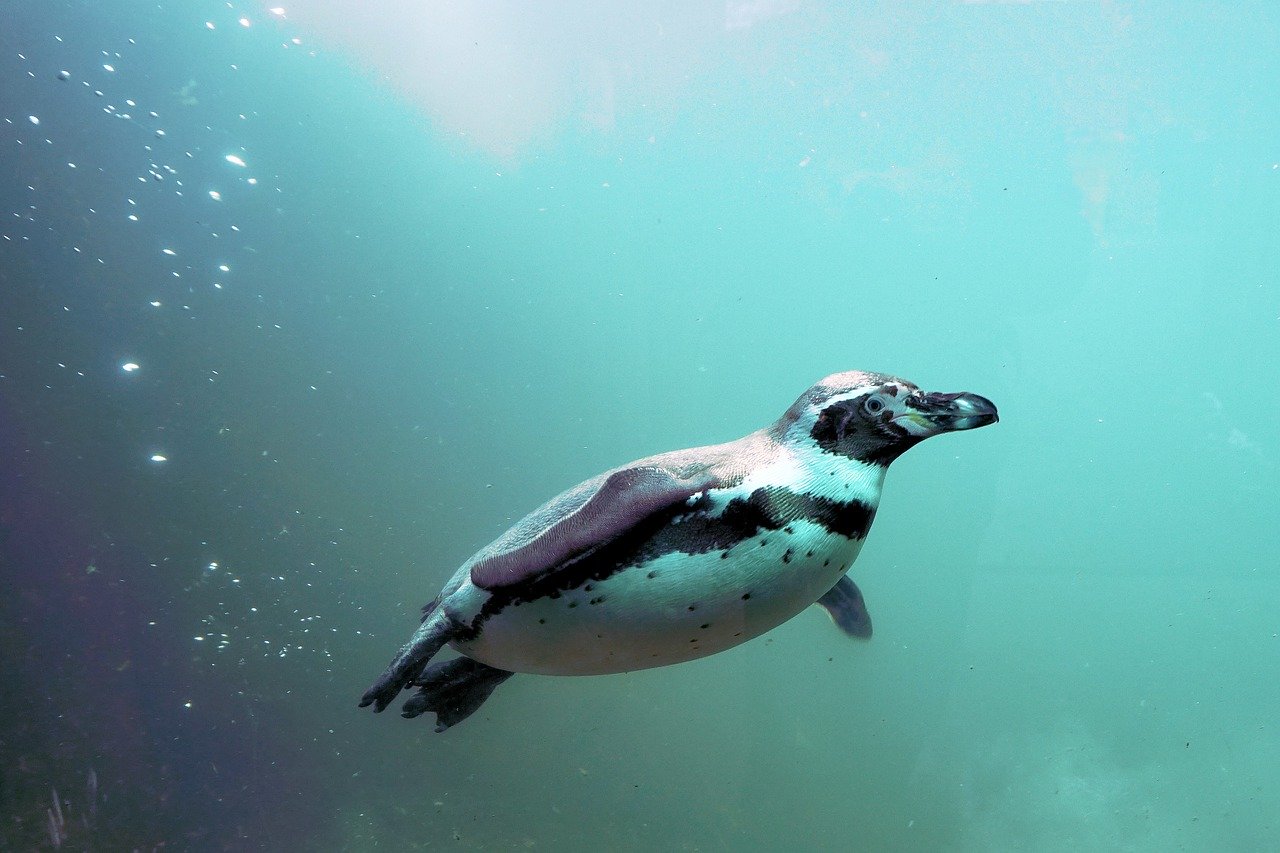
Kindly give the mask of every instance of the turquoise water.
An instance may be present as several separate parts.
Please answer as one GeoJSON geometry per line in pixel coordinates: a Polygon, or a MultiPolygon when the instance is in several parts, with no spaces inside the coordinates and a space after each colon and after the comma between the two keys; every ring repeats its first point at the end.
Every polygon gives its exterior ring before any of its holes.
{"type": "Polygon", "coordinates": [[[1270,4],[627,4],[461,4],[425,11],[306,2],[283,11],[199,1],[181,4],[27,3],[0,26],[0,563],[8,593],[0,598],[0,848],[82,849],[1003,850],[1256,850],[1280,847],[1278,418],[1280,377],[1280,12],[1270,4]],[[889,371],[933,390],[980,392],[1000,405],[999,426],[931,440],[892,466],[875,526],[853,571],[877,626],[869,644],[843,638],[816,608],[742,648],[676,667],[601,678],[515,678],[466,723],[436,736],[429,722],[357,711],[355,703],[456,565],[545,498],[605,468],[661,450],[727,440],[769,423],[818,377],[851,368],[889,371]]]}

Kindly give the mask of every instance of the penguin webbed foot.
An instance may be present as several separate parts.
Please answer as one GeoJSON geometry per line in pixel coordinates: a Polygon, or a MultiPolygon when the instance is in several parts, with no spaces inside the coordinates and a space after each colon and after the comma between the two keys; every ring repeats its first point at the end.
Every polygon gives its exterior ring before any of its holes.
{"type": "Polygon", "coordinates": [[[363,695],[358,707],[373,705],[375,712],[381,712],[406,688],[418,678],[431,658],[441,650],[455,632],[455,626],[447,617],[437,614],[423,622],[387,668],[363,695]]]}
{"type": "Polygon", "coordinates": [[[514,673],[495,668],[466,657],[430,664],[411,684],[419,688],[418,693],[404,703],[401,716],[412,718],[429,711],[436,713],[435,732],[442,732],[473,714],[488,698],[497,687],[514,673]]]}
{"type": "Polygon", "coordinates": [[[402,683],[395,673],[389,667],[378,679],[362,696],[358,706],[362,708],[372,705],[375,713],[380,713],[391,703],[406,685],[402,683]]]}

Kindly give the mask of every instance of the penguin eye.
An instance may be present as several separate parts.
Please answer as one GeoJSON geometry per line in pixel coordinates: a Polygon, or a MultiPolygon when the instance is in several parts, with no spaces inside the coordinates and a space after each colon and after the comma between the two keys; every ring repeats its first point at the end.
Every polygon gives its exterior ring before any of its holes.
{"type": "Polygon", "coordinates": [[[870,414],[875,415],[879,413],[884,409],[885,405],[884,401],[877,395],[872,395],[865,399],[863,406],[865,411],[870,414]]]}

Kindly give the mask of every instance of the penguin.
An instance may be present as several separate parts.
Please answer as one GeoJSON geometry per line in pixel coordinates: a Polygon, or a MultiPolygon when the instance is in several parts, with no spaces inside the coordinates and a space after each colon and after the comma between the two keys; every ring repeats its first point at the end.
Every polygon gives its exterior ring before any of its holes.
{"type": "Polygon", "coordinates": [[[401,707],[406,718],[434,711],[438,733],[466,719],[512,674],[583,675],[615,673],[680,663],[724,651],[767,632],[816,603],[851,637],[869,638],[872,626],[861,592],[847,574],[876,515],[887,466],[927,437],[997,423],[996,405],[977,394],[923,392],[916,384],[884,374],[852,371],[830,375],[807,389],[774,424],[731,442],[657,454],[604,472],[550,499],[465,562],[424,610],[421,624],[358,703],[381,713],[406,687],[418,690],[401,707]],[[432,663],[446,645],[461,656],[432,663]]]}

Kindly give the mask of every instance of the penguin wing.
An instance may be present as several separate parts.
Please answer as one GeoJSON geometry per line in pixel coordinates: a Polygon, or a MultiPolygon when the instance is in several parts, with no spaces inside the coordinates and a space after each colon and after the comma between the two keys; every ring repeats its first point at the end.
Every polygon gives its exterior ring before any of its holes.
{"type": "Polygon", "coordinates": [[[469,567],[472,584],[486,590],[513,586],[544,575],[566,560],[619,536],[655,513],[675,505],[723,482],[712,465],[664,465],[661,457],[653,457],[590,479],[537,509],[474,558],[469,567]]]}
{"type": "Polygon", "coordinates": [[[846,575],[840,579],[834,587],[817,600],[817,604],[823,607],[837,627],[848,636],[860,639],[869,639],[872,635],[872,622],[862,594],[856,584],[846,575]]]}

